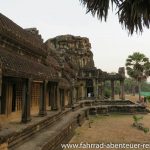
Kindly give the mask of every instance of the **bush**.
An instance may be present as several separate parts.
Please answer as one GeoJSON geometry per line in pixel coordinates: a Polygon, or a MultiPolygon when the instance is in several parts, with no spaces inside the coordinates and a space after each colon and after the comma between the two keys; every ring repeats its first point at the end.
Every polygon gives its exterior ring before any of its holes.
{"type": "Polygon", "coordinates": [[[110,98],[111,92],[111,91],[107,89],[107,90],[104,91],[104,94],[105,98],[110,98]]]}
{"type": "Polygon", "coordinates": [[[143,127],[145,126],[141,123],[138,122],[143,119],[143,116],[138,116],[134,115],[133,118],[134,121],[133,126],[139,129],[140,130],[142,130],[145,134],[149,132],[149,128],[143,127]]]}
{"type": "Polygon", "coordinates": [[[142,117],[144,116],[138,116],[134,115],[133,118],[135,123],[137,123],[144,118],[142,117]]]}

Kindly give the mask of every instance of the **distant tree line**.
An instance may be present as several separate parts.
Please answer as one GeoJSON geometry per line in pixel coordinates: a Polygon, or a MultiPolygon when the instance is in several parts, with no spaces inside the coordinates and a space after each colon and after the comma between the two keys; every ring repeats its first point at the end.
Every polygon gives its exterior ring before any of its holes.
{"type": "MultiPolygon", "coordinates": [[[[130,94],[134,95],[138,93],[139,91],[138,84],[134,79],[130,78],[127,78],[126,76],[124,84],[125,91],[125,94],[130,94]]],[[[106,81],[105,84],[105,92],[104,90],[105,97],[110,97],[111,93],[111,85],[110,81],[106,81]]],[[[142,81],[141,84],[141,91],[148,92],[150,92],[150,83],[146,82],[147,81],[142,81]]],[[[120,83],[121,82],[117,81],[115,83],[115,93],[117,96],[120,92],[120,83]]]]}

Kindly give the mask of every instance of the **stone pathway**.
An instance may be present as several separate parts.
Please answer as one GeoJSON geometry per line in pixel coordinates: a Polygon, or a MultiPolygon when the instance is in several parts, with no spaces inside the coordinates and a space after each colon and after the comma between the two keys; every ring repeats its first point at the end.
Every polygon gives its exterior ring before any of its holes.
{"type": "Polygon", "coordinates": [[[73,112],[71,112],[63,116],[60,120],[56,122],[51,126],[37,133],[29,139],[24,143],[18,147],[10,150],[37,150],[40,146],[41,145],[47,141],[48,143],[49,139],[51,139],[55,134],[56,136],[58,131],[59,131],[70,122],[71,122],[71,119],[72,121],[75,116],[76,118],[78,114],[82,111],[86,109],[87,108],[84,108],[73,112]]]}
{"type": "Polygon", "coordinates": [[[57,111],[49,111],[48,113],[47,111],[47,116],[43,117],[41,117],[37,115],[35,115],[31,116],[31,121],[25,124],[23,122],[22,124],[19,118],[18,120],[18,118],[12,121],[8,122],[1,123],[2,125],[2,130],[5,129],[5,130],[8,129],[16,132],[24,129],[27,128],[27,127],[37,123],[43,120],[44,119],[46,119],[46,117],[50,117],[55,115],[61,112],[57,111]]]}

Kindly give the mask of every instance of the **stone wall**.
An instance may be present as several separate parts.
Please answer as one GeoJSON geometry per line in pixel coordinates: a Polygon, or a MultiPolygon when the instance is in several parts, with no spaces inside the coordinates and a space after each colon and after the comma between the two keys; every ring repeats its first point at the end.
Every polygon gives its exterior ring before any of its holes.
{"type": "Polygon", "coordinates": [[[49,50],[51,49],[55,50],[62,55],[63,58],[67,60],[67,62],[73,64],[74,68],[76,66],[78,68],[83,67],[90,63],[94,67],[93,53],[91,51],[91,43],[90,43],[88,38],[84,37],[68,35],[61,35],[63,36],[58,36],[54,38],[50,39],[46,41],[46,44],[49,50]]]}
{"type": "Polygon", "coordinates": [[[39,145],[39,149],[37,150],[62,150],[61,144],[65,144],[69,142],[69,140],[73,137],[75,130],[78,126],[82,125],[84,121],[86,116],[85,117],[85,113],[84,111],[79,114],[69,122],[68,123],[65,127],[61,127],[63,128],[57,132],[56,136],[55,136],[50,140],[49,138],[48,141],[44,141],[46,142],[42,145],[39,145]],[[80,120],[78,117],[80,114],[80,120]]]}

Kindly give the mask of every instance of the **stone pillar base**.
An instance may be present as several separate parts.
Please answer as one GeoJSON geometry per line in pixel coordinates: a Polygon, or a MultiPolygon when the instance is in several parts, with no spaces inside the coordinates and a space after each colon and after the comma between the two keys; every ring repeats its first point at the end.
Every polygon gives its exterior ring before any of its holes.
{"type": "Polygon", "coordinates": [[[26,120],[26,118],[22,118],[21,123],[27,123],[31,121],[31,118],[27,118],[26,120]]]}
{"type": "Polygon", "coordinates": [[[47,115],[47,112],[40,112],[39,115],[41,117],[43,117],[47,115]]]}

